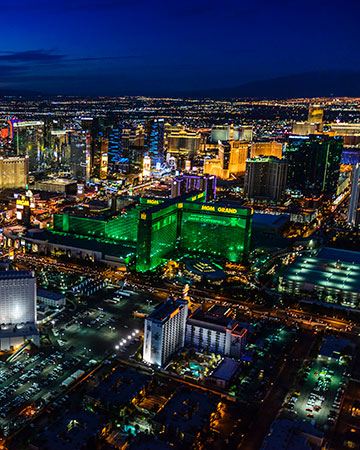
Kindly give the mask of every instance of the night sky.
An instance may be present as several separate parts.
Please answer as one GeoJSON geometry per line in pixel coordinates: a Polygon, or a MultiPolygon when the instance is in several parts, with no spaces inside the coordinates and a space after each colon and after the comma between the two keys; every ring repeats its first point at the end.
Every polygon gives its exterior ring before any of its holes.
{"type": "Polygon", "coordinates": [[[0,15],[0,89],[32,90],[51,94],[64,93],[84,95],[160,94],[175,93],[204,89],[235,86],[246,82],[291,74],[324,70],[337,70],[342,69],[360,71],[359,45],[360,41],[359,25],[360,1],[331,1],[254,0],[246,2],[239,0],[187,0],[180,2],[153,0],[71,0],[18,0],[14,2],[1,2],[0,15]]]}

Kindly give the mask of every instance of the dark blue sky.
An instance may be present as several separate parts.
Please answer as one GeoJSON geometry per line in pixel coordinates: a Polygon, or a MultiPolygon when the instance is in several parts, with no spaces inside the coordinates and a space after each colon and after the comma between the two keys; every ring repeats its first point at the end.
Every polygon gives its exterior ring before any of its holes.
{"type": "Polygon", "coordinates": [[[254,0],[246,2],[239,0],[186,0],[179,2],[152,0],[18,0],[14,2],[1,2],[0,15],[0,89],[29,89],[47,93],[92,94],[116,95],[127,94],[152,94],[234,86],[250,81],[311,71],[341,69],[360,71],[358,18],[360,13],[360,1],[306,0],[254,0]]]}

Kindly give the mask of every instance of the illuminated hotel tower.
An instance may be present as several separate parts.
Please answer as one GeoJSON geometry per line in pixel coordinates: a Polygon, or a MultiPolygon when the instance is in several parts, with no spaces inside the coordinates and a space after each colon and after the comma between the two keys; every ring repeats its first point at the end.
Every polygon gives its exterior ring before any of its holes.
{"type": "Polygon", "coordinates": [[[360,186],[359,182],[360,170],[359,162],[353,169],[353,176],[351,190],[347,215],[347,220],[348,224],[352,226],[353,228],[357,228],[359,224],[359,200],[360,186]]]}
{"type": "Polygon", "coordinates": [[[145,320],[143,355],[144,362],[161,367],[170,360],[171,356],[184,347],[185,341],[186,322],[188,310],[188,303],[184,300],[178,300],[174,301],[170,299],[165,303],[159,305],[145,320]]]}

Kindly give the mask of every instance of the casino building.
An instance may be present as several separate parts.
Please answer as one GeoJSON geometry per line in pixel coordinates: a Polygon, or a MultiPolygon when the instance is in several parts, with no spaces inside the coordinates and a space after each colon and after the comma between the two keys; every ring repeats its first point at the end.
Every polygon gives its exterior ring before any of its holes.
{"type": "Polygon", "coordinates": [[[29,230],[18,235],[11,230],[4,230],[3,245],[16,247],[23,246],[28,250],[58,255],[63,254],[73,258],[86,259],[118,267],[133,267],[139,272],[153,270],[170,258],[180,259],[185,258],[209,258],[218,262],[230,261],[237,262],[245,260],[249,252],[253,209],[217,202],[205,203],[206,191],[201,192],[190,192],[176,198],[166,199],[142,198],[138,200],[122,198],[120,202],[113,202],[109,208],[99,211],[93,211],[88,208],[73,208],[53,215],[53,227],[48,230],[29,230]]]}

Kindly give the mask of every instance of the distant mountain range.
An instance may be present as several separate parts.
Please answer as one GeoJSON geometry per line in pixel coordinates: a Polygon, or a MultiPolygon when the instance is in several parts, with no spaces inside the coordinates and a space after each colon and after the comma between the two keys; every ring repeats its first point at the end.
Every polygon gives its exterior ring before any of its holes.
{"type": "Polygon", "coordinates": [[[331,96],[338,97],[360,97],[360,72],[338,71],[319,71],[279,77],[271,79],[251,82],[234,87],[214,89],[192,92],[190,96],[203,98],[205,97],[217,99],[246,98],[258,98],[279,99],[304,97],[327,97],[331,96]]]}
{"type": "MultiPolygon", "coordinates": [[[[239,98],[278,99],[294,98],[319,97],[360,97],[360,72],[340,71],[319,71],[285,76],[264,80],[260,80],[247,83],[232,87],[211,89],[192,91],[185,91],[154,93],[155,96],[166,96],[196,98],[230,99],[239,98]]],[[[0,97],[9,96],[32,98],[37,97],[50,98],[57,95],[48,95],[33,91],[28,90],[4,89],[0,89],[0,97]]],[[[152,95],[149,91],[143,95],[152,95]]],[[[132,95],[125,92],[121,95],[132,95]]]]}

